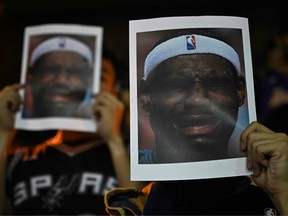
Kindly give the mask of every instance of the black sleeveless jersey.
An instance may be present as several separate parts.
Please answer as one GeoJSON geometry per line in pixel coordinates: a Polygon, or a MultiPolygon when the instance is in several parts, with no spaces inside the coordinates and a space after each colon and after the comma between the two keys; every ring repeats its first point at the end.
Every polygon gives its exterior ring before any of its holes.
{"type": "Polygon", "coordinates": [[[51,146],[46,148],[46,152],[40,152],[37,158],[30,158],[23,161],[23,154],[19,152],[11,157],[9,157],[7,169],[7,182],[6,189],[7,195],[11,203],[13,211],[12,213],[18,215],[58,215],[62,214],[71,215],[106,215],[104,201],[104,194],[109,190],[119,186],[116,179],[114,170],[109,150],[107,145],[103,144],[84,152],[73,155],[65,154],[51,146]]]}

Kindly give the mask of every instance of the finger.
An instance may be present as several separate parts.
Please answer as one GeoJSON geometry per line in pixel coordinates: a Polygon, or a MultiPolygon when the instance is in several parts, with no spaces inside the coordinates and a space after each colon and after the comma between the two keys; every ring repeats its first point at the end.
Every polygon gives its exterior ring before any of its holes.
{"type": "Polygon", "coordinates": [[[261,152],[261,148],[267,144],[267,140],[255,140],[251,143],[249,151],[250,152],[249,157],[249,161],[250,169],[254,170],[253,171],[253,175],[256,177],[258,177],[261,173],[263,165],[265,167],[267,167],[267,162],[265,154],[262,150],[261,152]]]}
{"type": "Polygon", "coordinates": [[[256,141],[252,144],[251,157],[253,170],[253,174],[257,177],[261,175],[262,170],[267,170],[270,162],[271,162],[271,159],[278,158],[278,160],[285,151],[285,147],[287,147],[287,135],[278,133],[274,133],[272,137],[261,140],[256,141]]]}
{"type": "Polygon", "coordinates": [[[25,85],[23,84],[16,84],[12,86],[9,93],[10,93],[9,98],[7,105],[9,110],[13,112],[15,112],[19,109],[21,102],[21,97],[19,93],[19,90],[23,88],[24,88],[25,85]]]}
{"type": "Polygon", "coordinates": [[[99,105],[113,106],[113,105],[118,103],[119,100],[114,96],[108,93],[103,92],[103,93],[100,94],[96,96],[96,103],[99,105]]]}
{"type": "Polygon", "coordinates": [[[1,93],[3,100],[3,106],[5,106],[5,110],[6,109],[12,112],[16,112],[19,108],[21,102],[21,98],[19,93],[18,92],[19,89],[23,87],[23,85],[16,84],[9,86],[5,87],[1,93]]]}
{"type": "Polygon", "coordinates": [[[257,146],[262,144],[269,143],[271,139],[275,138],[278,136],[274,133],[270,133],[253,131],[248,134],[247,135],[245,143],[247,162],[247,168],[250,169],[255,168],[255,166],[257,170],[258,166],[253,163],[253,158],[255,157],[255,153],[257,146]]]}
{"type": "Polygon", "coordinates": [[[27,84],[21,83],[23,84],[19,83],[15,83],[17,84],[14,84],[10,87],[12,88],[16,91],[20,91],[19,90],[24,88],[26,85],[27,84]]]}
{"type": "Polygon", "coordinates": [[[249,134],[256,131],[257,126],[257,122],[253,122],[249,124],[248,127],[245,128],[242,132],[240,136],[240,147],[242,151],[245,151],[247,149],[248,139],[249,134]]]}
{"type": "Polygon", "coordinates": [[[269,133],[273,133],[273,131],[263,125],[258,122],[254,121],[245,129],[243,131],[241,134],[240,139],[240,147],[242,151],[245,151],[247,147],[247,143],[248,137],[251,133],[258,132],[269,133]]]}

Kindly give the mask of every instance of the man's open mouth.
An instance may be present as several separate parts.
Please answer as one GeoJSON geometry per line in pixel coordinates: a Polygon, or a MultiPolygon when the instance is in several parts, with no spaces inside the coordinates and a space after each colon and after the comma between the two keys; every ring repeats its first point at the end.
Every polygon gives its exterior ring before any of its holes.
{"type": "Polygon", "coordinates": [[[72,92],[64,89],[59,89],[48,93],[50,94],[47,96],[47,100],[52,103],[62,105],[62,104],[65,105],[65,103],[73,102],[75,101],[79,101],[84,97],[84,93],[81,91],[75,92],[77,91],[72,92]]]}
{"type": "Polygon", "coordinates": [[[186,135],[191,136],[207,135],[212,133],[217,127],[220,123],[220,119],[215,116],[216,115],[210,115],[202,114],[200,115],[195,115],[183,116],[175,121],[174,120],[173,126],[176,130],[186,135]]]}
{"type": "Polygon", "coordinates": [[[75,97],[70,95],[52,95],[50,96],[49,97],[49,101],[51,101],[53,103],[63,103],[75,100],[75,97]]]}

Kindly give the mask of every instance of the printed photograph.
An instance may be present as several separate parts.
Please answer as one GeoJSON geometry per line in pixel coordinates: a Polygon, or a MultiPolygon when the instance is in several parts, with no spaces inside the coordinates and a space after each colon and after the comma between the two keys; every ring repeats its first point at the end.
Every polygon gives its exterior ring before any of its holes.
{"type": "Polygon", "coordinates": [[[249,36],[247,19],[232,17],[174,17],[172,18],[164,18],[130,21],[130,64],[131,102],[131,120],[132,178],[144,180],[161,180],[222,177],[247,174],[245,164],[244,155],[240,150],[240,135],[242,131],[250,122],[256,118],[254,98],[253,77],[249,36]]]}
{"type": "Polygon", "coordinates": [[[102,27],[83,26],[73,25],[54,25],[33,26],[25,28],[25,33],[22,64],[21,83],[26,84],[23,93],[23,105],[16,119],[16,127],[29,130],[56,129],[67,129],[83,131],[95,131],[96,127],[92,111],[93,94],[99,90],[100,62],[102,47],[102,27]]]}

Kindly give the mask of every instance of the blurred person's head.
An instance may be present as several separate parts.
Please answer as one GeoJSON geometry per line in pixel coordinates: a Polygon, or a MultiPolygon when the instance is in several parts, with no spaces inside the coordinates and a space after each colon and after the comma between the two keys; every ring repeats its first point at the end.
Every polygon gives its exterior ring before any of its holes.
{"type": "Polygon", "coordinates": [[[118,64],[119,66],[118,60],[114,53],[105,46],[104,46],[102,54],[101,74],[100,85],[100,91],[106,91],[111,93],[115,95],[118,95],[120,79],[119,68],[118,64]]]}
{"type": "MultiPolygon", "coordinates": [[[[119,74],[119,66],[118,60],[114,53],[105,46],[104,45],[102,52],[101,72],[100,79],[100,92],[104,91],[110,93],[116,97],[119,97],[119,84],[120,80],[119,79],[121,78],[119,74]]],[[[98,138],[96,137],[101,138],[99,133],[89,132],[68,131],[64,131],[63,135],[65,140],[71,140],[71,141],[83,139],[88,139],[92,138],[93,139],[98,138]]]]}
{"type": "Polygon", "coordinates": [[[227,44],[217,39],[201,35],[185,34],[164,41],[156,45],[148,55],[145,62],[144,77],[141,84],[141,93],[140,100],[144,109],[150,113],[150,122],[155,138],[155,153],[156,159],[160,162],[188,162],[201,160],[220,159],[226,158],[228,153],[228,142],[237,122],[238,110],[245,100],[246,90],[245,80],[241,73],[239,58],[235,50],[227,44]]]}

